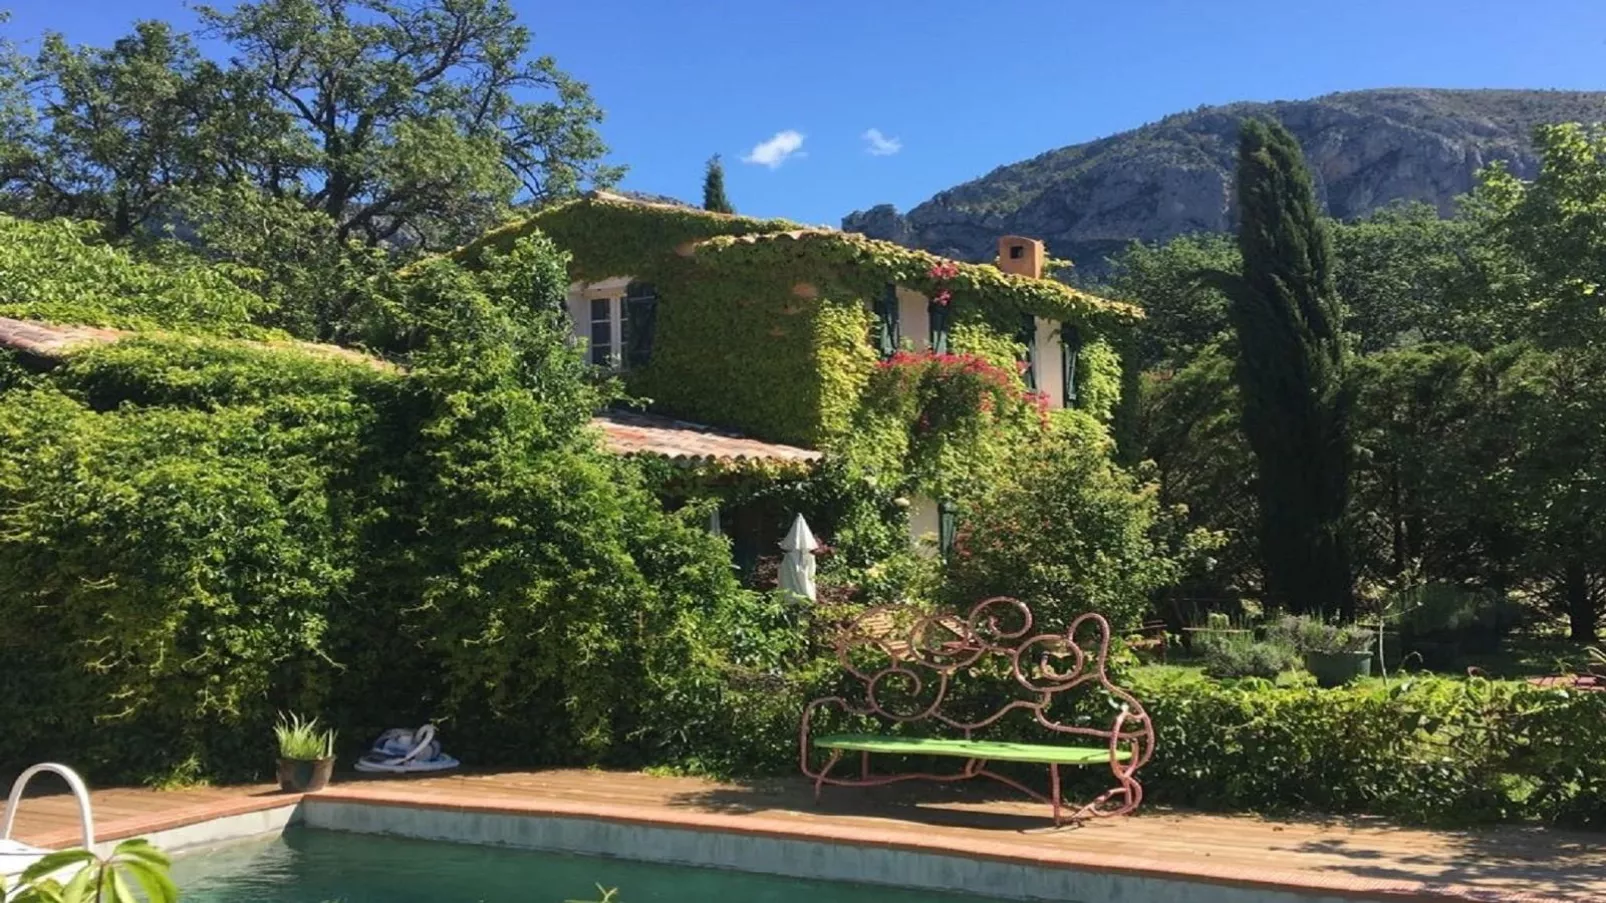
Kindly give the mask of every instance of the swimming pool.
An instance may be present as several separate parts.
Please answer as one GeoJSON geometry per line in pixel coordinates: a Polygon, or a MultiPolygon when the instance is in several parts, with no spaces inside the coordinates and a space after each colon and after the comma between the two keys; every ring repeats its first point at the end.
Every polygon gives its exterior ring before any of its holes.
{"type": "Polygon", "coordinates": [[[599,900],[598,885],[617,889],[616,903],[891,903],[989,903],[985,898],[833,882],[811,881],[714,869],[652,864],[632,861],[291,827],[272,839],[238,842],[180,855],[172,870],[186,903],[410,903],[417,901],[549,903],[599,900]]]}

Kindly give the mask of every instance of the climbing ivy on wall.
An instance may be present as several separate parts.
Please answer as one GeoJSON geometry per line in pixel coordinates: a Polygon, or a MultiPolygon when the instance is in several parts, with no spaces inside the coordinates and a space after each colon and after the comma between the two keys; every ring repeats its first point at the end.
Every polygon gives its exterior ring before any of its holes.
{"type": "Polygon", "coordinates": [[[818,447],[848,427],[853,408],[877,357],[867,341],[872,319],[857,298],[814,297],[798,293],[784,274],[754,270],[747,279],[701,280],[699,270],[678,259],[658,268],[652,278],[660,296],[652,357],[646,368],[628,375],[629,388],[652,400],[661,411],[731,427],[766,439],[818,447]]]}
{"type": "Polygon", "coordinates": [[[629,386],[666,413],[733,427],[765,439],[822,446],[847,430],[877,357],[868,339],[872,323],[868,302],[892,283],[946,301],[953,323],[977,327],[965,341],[995,359],[1019,353],[1010,338],[1025,313],[1075,324],[1093,336],[1142,315],[1134,306],[1101,299],[1054,281],[1009,275],[992,266],[956,263],[922,251],[843,232],[598,194],[552,207],[501,228],[453,253],[460,260],[484,262],[524,235],[540,231],[569,253],[569,277],[585,283],[624,275],[654,285],[659,301],[652,356],[647,366],[628,375],[629,386]]]}

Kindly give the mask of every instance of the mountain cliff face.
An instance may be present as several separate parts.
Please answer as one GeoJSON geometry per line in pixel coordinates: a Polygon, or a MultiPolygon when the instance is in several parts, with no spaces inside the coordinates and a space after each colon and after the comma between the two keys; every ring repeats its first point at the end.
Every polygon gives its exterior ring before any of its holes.
{"type": "Polygon", "coordinates": [[[842,228],[967,260],[992,259],[998,235],[1015,234],[1045,239],[1051,255],[1071,258],[1085,276],[1103,270],[1105,258],[1134,239],[1154,242],[1190,232],[1231,230],[1233,224],[1232,190],[1238,123],[1247,116],[1275,118],[1301,141],[1320,196],[1334,217],[1352,219],[1396,200],[1425,201],[1449,214],[1457,196],[1471,190],[1477,170],[1501,160],[1522,177],[1532,177],[1537,167],[1529,135],[1539,123],[1606,120],[1606,92],[1386,89],[1334,94],[1306,101],[1231,104],[1178,114],[1121,134],[1048,152],[940,193],[904,214],[885,204],[845,216],[842,228]]]}

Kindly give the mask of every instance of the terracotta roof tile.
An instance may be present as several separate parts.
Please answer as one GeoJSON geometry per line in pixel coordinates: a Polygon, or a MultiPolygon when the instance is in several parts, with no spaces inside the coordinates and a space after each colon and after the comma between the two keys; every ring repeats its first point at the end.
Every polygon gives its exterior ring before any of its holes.
{"type": "Polygon", "coordinates": [[[640,454],[656,455],[688,463],[720,462],[729,463],[766,461],[808,465],[821,459],[821,452],[794,446],[765,442],[705,426],[660,416],[631,412],[609,411],[595,417],[592,423],[603,431],[608,450],[621,455],[640,454]]]}
{"type": "MultiPolygon", "coordinates": [[[[139,333],[113,329],[48,323],[40,321],[21,320],[0,316],[0,348],[10,348],[39,358],[60,359],[82,344],[115,342],[123,338],[161,333],[139,333]]],[[[294,340],[260,341],[237,339],[237,343],[268,349],[288,347],[311,354],[334,357],[365,364],[381,370],[392,370],[396,367],[387,361],[345,347],[294,340]]]]}
{"type": "Polygon", "coordinates": [[[119,331],[92,327],[62,325],[0,317],[0,348],[10,348],[36,357],[57,358],[64,356],[73,346],[89,342],[108,342],[115,341],[127,334],[119,331]]]}
{"type": "MultiPolygon", "coordinates": [[[[797,447],[760,441],[734,433],[664,417],[631,412],[606,412],[592,421],[603,432],[608,450],[620,455],[643,454],[656,455],[687,463],[735,463],[764,461],[808,465],[821,459],[821,452],[797,447]]],[[[61,359],[75,347],[86,343],[113,342],[136,333],[100,328],[54,324],[0,317],[0,348],[9,348],[40,358],[61,359]]],[[[394,365],[347,348],[303,342],[241,342],[262,347],[291,347],[310,353],[334,356],[367,363],[380,369],[394,369],[394,365]]]]}

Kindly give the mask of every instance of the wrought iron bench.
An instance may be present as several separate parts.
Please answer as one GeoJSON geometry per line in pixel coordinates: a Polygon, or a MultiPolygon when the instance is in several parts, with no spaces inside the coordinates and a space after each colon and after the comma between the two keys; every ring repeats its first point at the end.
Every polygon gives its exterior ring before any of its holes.
{"type": "Polygon", "coordinates": [[[1021,601],[1002,597],[981,601],[965,618],[950,614],[914,614],[908,608],[886,607],[866,611],[845,630],[837,648],[837,658],[852,679],[854,700],[839,695],[815,700],[804,709],[800,730],[800,760],[803,773],[813,780],[817,801],[824,785],[865,787],[909,780],[953,781],[989,777],[1052,806],[1054,825],[1062,824],[1060,766],[1108,765],[1116,784],[1071,814],[1072,820],[1127,814],[1140,804],[1143,790],[1134,775],[1151,758],[1155,736],[1150,718],[1136,698],[1110,681],[1106,666],[1111,636],[1109,623],[1099,614],[1081,614],[1064,633],[1033,633],[1033,613],[1021,601]],[[899,733],[836,733],[814,736],[810,730],[818,712],[831,708],[893,725],[929,722],[959,733],[957,737],[908,736],[899,733]],[[989,670],[1002,674],[1017,695],[980,717],[964,715],[951,695],[957,677],[989,670]],[[1117,705],[1108,725],[1059,723],[1050,711],[1057,696],[1088,684],[1101,688],[1117,705]],[[1054,734],[1100,741],[1086,745],[1035,744],[977,739],[976,733],[993,726],[1015,711],[1054,734]],[[945,757],[965,760],[960,768],[942,773],[871,774],[869,762],[871,753],[945,757]],[[990,762],[1037,763],[1049,767],[1050,793],[1046,796],[988,767],[990,762]],[[860,752],[859,776],[833,776],[831,771],[848,752],[860,752]],[[818,769],[811,764],[818,749],[828,753],[818,769]]]}

